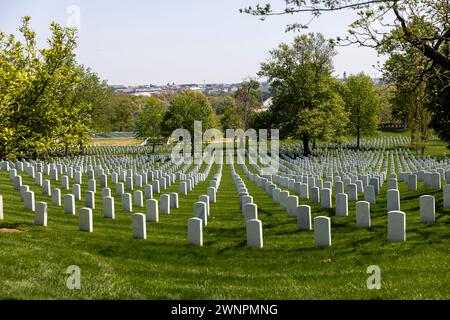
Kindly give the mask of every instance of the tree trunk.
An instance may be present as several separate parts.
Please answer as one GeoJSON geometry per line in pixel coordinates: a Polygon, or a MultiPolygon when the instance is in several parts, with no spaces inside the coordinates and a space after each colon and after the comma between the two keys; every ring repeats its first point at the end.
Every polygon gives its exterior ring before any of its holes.
{"type": "Polygon", "coordinates": [[[155,148],[156,142],[153,142],[152,152],[154,155],[155,152],[155,148]]]}
{"type": "Polygon", "coordinates": [[[360,147],[360,128],[358,124],[357,131],[357,148],[359,151],[360,147]]]}
{"type": "Polygon", "coordinates": [[[309,142],[309,138],[304,136],[302,139],[303,141],[304,150],[303,151],[303,156],[308,156],[310,155],[309,142]]]}

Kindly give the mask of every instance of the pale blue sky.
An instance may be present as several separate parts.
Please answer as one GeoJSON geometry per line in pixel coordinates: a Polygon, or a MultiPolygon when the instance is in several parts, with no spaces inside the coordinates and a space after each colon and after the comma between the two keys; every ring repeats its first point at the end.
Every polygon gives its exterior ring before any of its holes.
{"type": "MultiPolygon", "coordinates": [[[[248,77],[255,77],[260,65],[268,56],[268,51],[274,48],[281,42],[289,42],[296,34],[284,32],[287,23],[297,22],[300,18],[308,21],[310,16],[292,16],[270,17],[264,22],[255,17],[238,13],[239,8],[257,3],[257,0],[146,0],[110,1],[98,0],[0,0],[0,30],[7,33],[17,33],[21,17],[29,14],[32,18],[31,25],[38,34],[40,45],[45,45],[45,39],[49,34],[48,27],[52,20],[66,25],[69,17],[67,10],[70,5],[79,6],[81,15],[77,57],[79,62],[90,67],[111,84],[164,84],[168,82],[183,83],[239,82],[248,77]]],[[[363,71],[374,77],[380,74],[371,66],[377,63],[377,55],[372,49],[355,47],[338,48],[339,53],[335,59],[335,70],[340,76],[345,70],[348,74],[363,71]]],[[[311,23],[309,32],[321,32],[328,37],[344,36],[354,17],[353,12],[347,11],[337,14],[327,14],[311,23]]],[[[280,0],[272,0],[278,3],[282,6],[284,2],[280,0]]]]}

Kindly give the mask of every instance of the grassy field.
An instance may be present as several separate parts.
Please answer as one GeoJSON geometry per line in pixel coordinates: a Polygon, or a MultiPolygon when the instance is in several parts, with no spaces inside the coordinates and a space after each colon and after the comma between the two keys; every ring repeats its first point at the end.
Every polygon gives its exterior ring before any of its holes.
{"type": "MultiPolygon", "coordinates": [[[[193,205],[201,194],[205,194],[211,178],[217,171],[217,165],[213,165],[208,180],[199,184],[188,196],[180,196],[180,208],[172,210],[170,215],[160,215],[160,223],[147,223],[147,240],[132,240],[131,235],[131,215],[120,210],[121,199],[115,198],[116,220],[102,218],[101,189],[97,190],[94,214],[94,233],[78,232],[78,216],[66,216],[61,207],[49,206],[48,227],[34,227],[34,214],[24,210],[18,191],[14,190],[7,172],[0,172],[0,190],[5,206],[5,220],[0,221],[0,228],[12,228],[22,231],[14,233],[0,233],[0,299],[424,299],[450,299],[450,209],[442,209],[442,191],[427,190],[421,183],[417,192],[407,191],[406,185],[400,182],[401,208],[407,215],[407,242],[394,244],[387,242],[386,182],[372,210],[372,228],[360,229],[355,226],[354,202],[349,202],[349,217],[334,217],[334,209],[325,210],[305,199],[300,199],[300,204],[311,204],[313,216],[326,215],[332,219],[332,247],[320,249],[314,248],[313,231],[296,231],[296,218],[289,217],[260,189],[248,180],[237,164],[236,169],[245,182],[258,207],[259,217],[263,224],[264,250],[247,248],[244,222],[229,165],[224,165],[216,204],[211,204],[211,214],[204,232],[204,248],[187,246],[187,219],[193,216],[193,205]],[[424,224],[419,221],[419,197],[422,193],[436,195],[436,224],[424,224]],[[71,264],[81,267],[81,290],[70,290],[66,287],[67,269],[71,264]],[[367,268],[372,264],[381,268],[381,290],[370,290],[366,288],[367,268]]],[[[41,191],[30,178],[23,179],[36,193],[36,200],[51,203],[50,197],[42,196],[41,191]]],[[[178,191],[178,182],[165,191],[178,191]]],[[[83,184],[82,196],[88,185],[86,179],[83,184]]],[[[134,208],[134,212],[145,212],[144,208],[134,208]]],[[[79,201],[76,209],[83,207],[83,202],[79,201]]]]}
{"type": "Polygon", "coordinates": [[[123,146],[140,145],[143,141],[142,139],[130,138],[94,138],[89,141],[91,146],[123,146]]]}

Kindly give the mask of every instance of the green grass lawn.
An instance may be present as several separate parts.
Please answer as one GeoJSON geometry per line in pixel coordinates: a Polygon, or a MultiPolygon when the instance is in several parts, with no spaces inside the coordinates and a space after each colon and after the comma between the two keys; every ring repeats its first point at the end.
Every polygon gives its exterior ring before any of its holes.
{"type": "MultiPolygon", "coordinates": [[[[217,171],[217,165],[213,166],[208,180],[199,184],[188,196],[180,196],[180,209],[172,209],[171,215],[160,215],[160,223],[147,223],[147,240],[133,240],[131,234],[131,214],[120,211],[121,201],[116,197],[116,220],[109,220],[102,218],[101,189],[97,190],[93,233],[78,232],[78,216],[66,216],[60,207],[49,206],[48,227],[35,227],[33,213],[22,209],[19,192],[14,190],[8,173],[0,171],[0,191],[5,203],[5,220],[0,222],[0,228],[15,228],[23,231],[18,233],[0,233],[0,299],[274,299],[450,299],[450,210],[442,210],[442,192],[426,190],[422,184],[417,192],[408,192],[404,183],[399,183],[401,195],[401,209],[407,213],[407,242],[394,244],[387,242],[386,182],[372,210],[372,228],[359,230],[355,225],[354,201],[349,204],[349,217],[334,217],[334,210],[324,210],[304,199],[299,204],[311,204],[313,216],[330,215],[332,220],[332,247],[320,249],[314,247],[313,231],[296,231],[296,219],[288,216],[261,189],[247,180],[241,168],[236,163],[235,168],[245,182],[258,207],[260,219],[263,225],[264,250],[247,248],[244,224],[235,187],[232,181],[229,164],[224,166],[216,204],[211,204],[211,215],[204,231],[204,248],[187,246],[187,220],[193,216],[193,205],[201,194],[205,194],[211,178],[217,171]],[[419,221],[419,197],[422,193],[436,195],[436,224],[428,225],[419,221]],[[381,268],[382,289],[370,290],[366,288],[367,267],[371,265],[377,265],[381,268]],[[71,264],[81,267],[81,290],[70,290],[66,287],[67,269],[71,264]]],[[[24,184],[28,184],[36,193],[36,200],[51,203],[50,197],[45,197],[31,179],[24,177],[24,184]]],[[[179,191],[177,182],[164,192],[179,191]]],[[[134,212],[145,212],[145,208],[134,208],[134,212]]],[[[84,180],[82,196],[88,185],[84,180]]],[[[84,205],[80,200],[77,204],[77,209],[84,205]]]]}

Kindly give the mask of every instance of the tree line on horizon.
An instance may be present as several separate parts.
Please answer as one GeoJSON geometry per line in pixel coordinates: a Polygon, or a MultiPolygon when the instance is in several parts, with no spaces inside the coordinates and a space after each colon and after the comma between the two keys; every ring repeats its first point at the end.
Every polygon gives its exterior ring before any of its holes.
{"type": "MultiPolygon", "coordinates": [[[[392,50],[383,70],[387,85],[377,87],[369,76],[362,73],[351,75],[342,82],[333,77],[333,58],[336,53],[334,43],[319,33],[312,33],[296,36],[291,44],[283,43],[269,53],[269,58],[262,63],[258,76],[266,77],[270,85],[271,107],[266,111],[260,111],[262,100],[258,81],[251,79],[242,83],[237,91],[229,95],[206,95],[195,91],[169,92],[149,97],[142,97],[117,94],[91,70],[77,63],[74,52],[76,45],[76,30],[51,23],[52,36],[48,40],[49,48],[38,49],[36,45],[36,35],[29,26],[30,17],[24,17],[20,31],[26,41],[22,42],[12,35],[0,34],[0,158],[12,159],[21,158],[37,158],[52,155],[82,154],[90,140],[90,132],[134,131],[137,137],[145,139],[154,146],[172,133],[176,128],[184,128],[192,132],[194,120],[202,121],[204,130],[211,128],[228,129],[264,129],[279,128],[281,138],[301,139],[305,156],[311,154],[317,142],[327,141],[339,143],[356,136],[359,149],[361,136],[374,134],[380,122],[404,122],[411,130],[411,136],[414,147],[423,149],[431,133],[429,125],[433,123],[433,112],[424,96],[431,84],[425,83],[412,93],[407,86],[413,71],[407,67],[419,58],[417,53],[392,50]]],[[[435,126],[438,133],[448,143],[446,136],[441,134],[443,127],[435,126]]]]}

